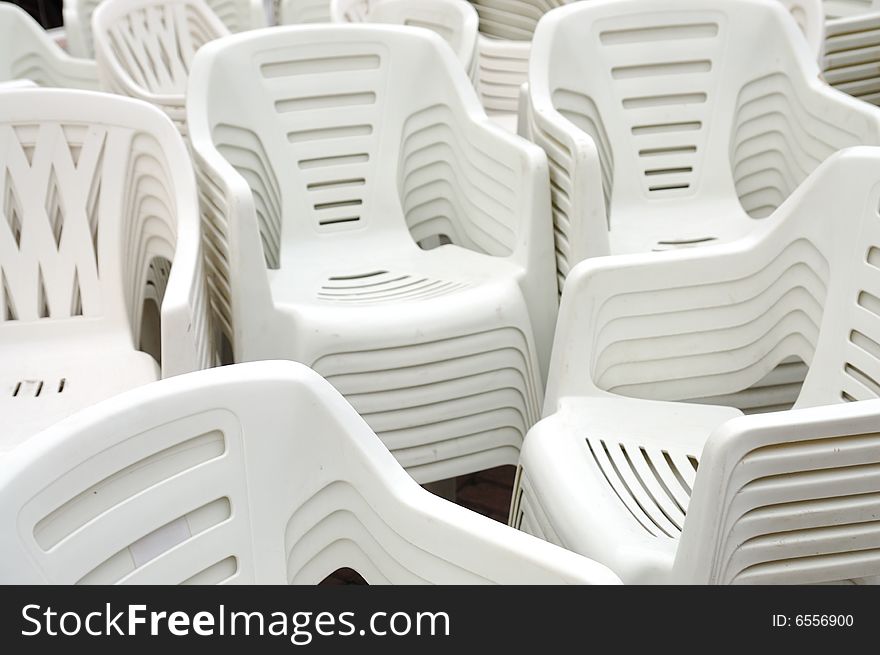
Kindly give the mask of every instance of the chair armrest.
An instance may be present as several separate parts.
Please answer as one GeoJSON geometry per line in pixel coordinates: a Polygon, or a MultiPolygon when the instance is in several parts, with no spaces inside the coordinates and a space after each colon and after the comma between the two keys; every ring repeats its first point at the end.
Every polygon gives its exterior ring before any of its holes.
{"type": "Polygon", "coordinates": [[[825,298],[829,266],[819,246],[796,232],[794,221],[762,226],[750,236],[730,244],[658,254],[640,254],[586,260],[573,269],[565,283],[551,361],[544,412],[553,414],[564,396],[595,395],[604,391],[659,400],[685,400],[741,391],[763,378],[786,357],[797,356],[809,363],[817,340],[825,298]]]}
{"type": "Polygon", "coordinates": [[[252,191],[246,180],[216,149],[209,135],[204,132],[204,127],[200,122],[190,134],[199,192],[199,202],[204,248],[205,274],[211,307],[218,331],[227,338],[237,358],[241,332],[247,330],[247,324],[251,319],[259,321],[272,305],[267,276],[256,274],[242,275],[242,271],[262,272],[266,267],[262,248],[259,221],[252,191]]]}
{"type": "Polygon", "coordinates": [[[552,210],[556,242],[557,270],[560,292],[569,270],[583,259],[610,254],[606,202],[606,191],[610,193],[610,183],[603,184],[604,172],[599,152],[593,139],[565,118],[545,99],[527,95],[522,99],[526,106],[520,111],[527,124],[526,131],[530,139],[544,150],[547,155],[550,170],[552,210]]]}

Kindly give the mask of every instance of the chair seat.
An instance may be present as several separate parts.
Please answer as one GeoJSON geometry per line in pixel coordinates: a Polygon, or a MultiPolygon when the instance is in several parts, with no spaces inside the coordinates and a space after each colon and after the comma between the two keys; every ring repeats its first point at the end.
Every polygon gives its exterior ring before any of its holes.
{"type": "Polygon", "coordinates": [[[329,310],[336,307],[349,309],[361,305],[422,302],[443,296],[460,293],[500,280],[514,280],[523,273],[521,267],[507,260],[488,256],[450,244],[424,251],[406,240],[395,248],[366,239],[359,243],[359,252],[347,247],[308,252],[294,248],[291,254],[291,265],[269,272],[272,295],[275,302],[282,305],[315,305],[329,310]]]}
{"type": "Polygon", "coordinates": [[[11,450],[29,437],[80,410],[122,392],[161,379],[159,366],[151,356],[97,335],[80,335],[63,339],[36,339],[27,343],[15,342],[0,350],[0,356],[4,363],[0,377],[0,414],[5,422],[0,435],[0,455],[11,450]]]}
{"type": "Polygon", "coordinates": [[[687,205],[679,205],[678,210],[652,211],[638,208],[612,215],[609,236],[611,254],[618,254],[672,250],[727,242],[746,236],[759,224],[758,220],[750,218],[742,209],[730,207],[730,202],[724,201],[714,208],[711,203],[701,203],[699,208],[692,208],[687,205]]]}
{"type": "Polygon", "coordinates": [[[526,304],[518,281],[523,269],[505,259],[490,257],[448,244],[425,252],[414,246],[377,250],[365,243],[360,257],[299,259],[292,275],[283,270],[271,271],[273,297],[281,326],[276,337],[254,345],[247,359],[287,358],[308,364],[331,382],[359,412],[418,481],[440,479],[502,464],[515,464],[524,434],[539,416],[542,387],[526,304]]]}
{"type": "Polygon", "coordinates": [[[565,398],[559,411],[531,428],[522,451],[521,495],[511,521],[514,526],[548,538],[582,554],[590,553],[625,579],[660,582],[671,572],[677,541],[681,533],[702,449],[713,430],[728,420],[742,415],[738,409],[725,407],[608,396],[565,398]],[[627,539],[607,540],[607,534],[627,534],[627,539]]]}

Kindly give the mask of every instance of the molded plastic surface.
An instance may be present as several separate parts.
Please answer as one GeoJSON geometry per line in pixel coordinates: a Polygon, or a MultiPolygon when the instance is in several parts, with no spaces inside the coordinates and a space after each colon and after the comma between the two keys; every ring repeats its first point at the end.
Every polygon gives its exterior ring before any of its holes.
{"type": "Polygon", "coordinates": [[[186,148],[168,120],[153,107],[124,98],[84,91],[44,89],[4,91],[0,109],[0,359],[0,415],[4,420],[0,451],[5,451],[42,428],[89,404],[160,377],[159,364],[137,348],[147,341],[161,339],[162,374],[167,376],[203,368],[213,363],[207,324],[207,300],[202,271],[195,182],[186,148]],[[153,333],[144,312],[161,316],[161,333],[153,333]]]}
{"type": "Polygon", "coordinates": [[[330,380],[346,396],[415,478],[426,482],[516,461],[524,432],[537,419],[556,310],[546,160],[540,149],[499,129],[487,119],[459,62],[437,34],[394,25],[291,26],[237,35],[204,46],[195,57],[188,95],[188,118],[201,189],[208,278],[215,315],[237,361],[284,358],[306,363],[330,380]],[[415,242],[447,244],[423,251],[415,242]]]}
{"type": "Polygon", "coordinates": [[[3,1],[0,5],[0,82],[24,79],[30,80],[39,85],[97,90],[98,85],[96,65],[93,61],[73,58],[63,51],[31,16],[18,6],[3,1]]]}
{"type": "Polygon", "coordinates": [[[91,408],[42,433],[5,458],[0,473],[0,534],[0,582],[9,583],[103,584],[316,583],[343,566],[355,569],[370,583],[616,583],[618,578],[596,563],[523,534],[432,495],[407,476],[359,416],[328,383],[306,367],[289,362],[261,362],[205,371],[142,387],[91,408]]]}
{"type": "Polygon", "coordinates": [[[880,148],[851,148],[832,156],[767,220],[739,242],[655,256],[646,254],[594,259],[580,263],[568,277],[562,299],[543,419],[527,434],[511,519],[515,526],[605,563],[626,582],[821,582],[880,576],[880,532],[876,528],[880,482],[875,472],[880,454],[880,380],[880,148]],[[676,401],[699,398],[706,404],[751,387],[793,356],[811,365],[795,407],[808,409],[740,417],[736,408],[676,401]],[[871,402],[839,405],[857,399],[871,402]]]}

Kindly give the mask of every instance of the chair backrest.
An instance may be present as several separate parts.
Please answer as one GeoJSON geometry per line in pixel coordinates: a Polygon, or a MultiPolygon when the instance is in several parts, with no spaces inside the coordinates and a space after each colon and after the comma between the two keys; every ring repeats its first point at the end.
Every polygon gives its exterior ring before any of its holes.
{"type": "Polygon", "coordinates": [[[42,86],[48,86],[91,89],[98,89],[97,71],[94,62],[72,58],[62,51],[52,40],[35,20],[21,8],[11,3],[0,3],[0,81],[19,79],[29,79],[42,86]]]}
{"type": "Polygon", "coordinates": [[[331,21],[336,22],[365,22],[395,24],[427,28],[439,34],[450,46],[462,62],[471,77],[475,80],[477,61],[477,48],[478,18],[476,12],[467,3],[456,0],[331,0],[331,21]]]}
{"type": "MultiPolygon", "coordinates": [[[[124,98],[82,91],[46,89],[26,89],[6,92],[0,105],[0,291],[0,329],[8,336],[32,334],[36,323],[78,318],[101,319],[131,331],[133,344],[138,345],[142,308],[155,259],[174,260],[178,218],[197,211],[194,180],[185,146],[166,118],[152,107],[124,98]]],[[[77,330],[71,320],[57,323],[62,329],[77,330]]]]}
{"type": "MultiPolygon", "coordinates": [[[[66,36],[69,50],[74,56],[92,58],[95,53],[93,39],[92,16],[98,5],[103,4],[103,0],[64,0],[63,13],[66,36]]],[[[263,0],[204,0],[231,33],[266,26],[267,20],[263,0]]],[[[316,0],[325,3],[330,0],[316,0]]]]}
{"type": "Polygon", "coordinates": [[[208,370],[147,385],[99,404],[37,436],[6,457],[0,475],[0,548],[0,581],[72,583],[316,583],[339,568],[351,567],[371,583],[582,582],[615,582],[606,568],[458,507],[421,489],[402,469],[372,431],[331,385],[305,366],[287,362],[260,362],[208,370]]]}
{"type": "MultiPolygon", "coordinates": [[[[242,35],[207,45],[195,59],[188,107],[192,142],[198,152],[216,151],[238,171],[253,190],[266,264],[277,269],[287,250],[321,241],[357,239],[359,249],[369,235],[381,232],[384,238],[409,238],[399,196],[398,159],[418,113],[432,108],[440,123],[444,111],[478,110],[478,101],[454,55],[435,34],[395,26],[335,25],[331,26],[295,26],[242,35]],[[230,82],[238,88],[235,94],[228,93],[230,82]]],[[[421,131],[425,139],[437,135],[421,131]]]]}
{"type": "Polygon", "coordinates": [[[537,24],[544,14],[553,9],[568,3],[573,0],[468,0],[477,11],[480,21],[480,32],[489,37],[506,40],[523,41],[531,40],[537,24]]]}
{"type": "Polygon", "coordinates": [[[880,400],[851,405],[782,412],[733,419],[714,431],[704,448],[673,568],[673,582],[707,584],[810,584],[847,581],[877,582],[880,578],[880,465],[880,400]]]}
{"type": "Polygon", "coordinates": [[[715,213],[741,212],[739,204],[753,217],[768,216],[815,165],[836,150],[830,143],[857,145],[859,137],[816,115],[812,134],[802,135],[786,114],[797,110],[804,87],[819,76],[818,67],[794,21],[780,4],[751,0],[733,3],[722,0],[671,0],[660,5],[649,0],[592,0],[576,3],[546,15],[535,35],[529,78],[532,92],[548,98],[560,113],[591,136],[599,149],[610,221],[613,227],[615,213],[651,206],[653,212],[681,212],[684,203],[711,202],[715,213]]]}
{"type": "Polygon", "coordinates": [[[203,0],[106,0],[93,14],[93,31],[95,42],[95,54],[102,85],[111,91],[149,101],[166,111],[181,131],[185,133],[185,95],[191,63],[196,51],[209,41],[229,33],[203,0]]]}

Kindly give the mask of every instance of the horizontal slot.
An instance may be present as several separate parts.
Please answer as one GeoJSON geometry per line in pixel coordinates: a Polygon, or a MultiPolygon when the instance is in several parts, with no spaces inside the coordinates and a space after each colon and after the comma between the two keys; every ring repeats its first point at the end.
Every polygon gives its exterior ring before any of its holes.
{"type": "Polygon", "coordinates": [[[868,389],[874,396],[880,396],[880,384],[873,378],[857,367],[856,367],[849,363],[844,364],[844,370],[847,375],[868,389]]]}
{"type": "Polygon", "coordinates": [[[377,69],[381,63],[379,55],[373,54],[369,55],[358,55],[327,57],[265,63],[260,66],[261,74],[267,78],[274,78],[286,76],[308,74],[321,74],[331,72],[336,72],[377,69]]]}
{"type": "Polygon", "coordinates": [[[656,243],[660,245],[669,245],[673,246],[680,245],[690,245],[709,242],[716,240],[718,237],[708,236],[706,237],[684,239],[666,240],[660,240],[656,243]]]}
{"type": "Polygon", "coordinates": [[[697,60],[695,61],[671,62],[615,67],[611,69],[612,76],[615,80],[667,75],[676,75],[702,73],[710,72],[712,68],[712,62],[708,60],[697,60]]]}
{"type": "Polygon", "coordinates": [[[661,124],[639,125],[631,127],[631,131],[634,136],[650,135],[657,134],[690,131],[699,131],[702,127],[701,121],[692,121],[690,122],[668,123],[661,124]]]}
{"type": "Polygon", "coordinates": [[[318,221],[320,226],[326,226],[338,224],[356,222],[360,220],[360,216],[355,216],[351,217],[347,217],[332,219],[318,221]]]}
{"type": "Polygon", "coordinates": [[[281,113],[312,110],[331,109],[337,107],[345,107],[374,104],[376,99],[376,94],[372,92],[365,92],[361,93],[353,93],[293,98],[275,101],[275,110],[281,113]]]}
{"type": "Polygon", "coordinates": [[[717,36],[720,27],[715,23],[699,23],[687,25],[671,25],[641,28],[604,31],[600,33],[600,42],[604,45],[613,45],[676,40],[702,38],[711,38],[717,36]]]}
{"type": "Polygon", "coordinates": [[[622,102],[624,108],[629,109],[647,108],[683,104],[696,104],[705,103],[707,99],[707,93],[687,93],[685,94],[674,94],[654,96],[624,98],[622,102]]]}
{"type": "Polygon", "coordinates": [[[852,330],[849,338],[852,344],[859,348],[880,362],[880,345],[874,340],[861,332],[856,330],[852,330]]]}
{"type": "Polygon", "coordinates": [[[866,262],[870,265],[876,268],[880,269],[880,249],[874,246],[870,247],[866,256],[866,262]]]}
{"type": "Polygon", "coordinates": [[[859,306],[880,317],[880,299],[868,292],[863,291],[859,293],[857,302],[859,306]]]}
{"type": "Polygon", "coordinates": [[[680,190],[689,188],[690,184],[688,183],[681,183],[677,184],[673,184],[650,186],[649,189],[650,192],[661,191],[680,190]]]}
{"type": "Polygon", "coordinates": [[[361,186],[365,184],[365,178],[350,178],[352,179],[331,180],[327,181],[315,182],[307,184],[307,189],[311,191],[354,186],[361,186]]]}
{"type": "Polygon", "coordinates": [[[90,521],[149,488],[183,472],[221,456],[225,451],[225,442],[222,432],[212,431],[174,445],[131,464],[96,483],[61,505],[38,522],[34,528],[34,539],[40,547],[47,551],[90,521]]]}
{"type": "Polygon", "coordinates": [[[319,211],[329,209],[354,206],[359,206],[363,204],[362,199],[354,199],[350,200],[338,201],[331,202],[319,203],[314,205],[314,209],[319,211]]]}
{"type": "Polygon", "coordinates": [[[140,538],[126,547],[109,557],[76,582],[79,584],[110,584],[115,583],[152,561],[163,556],[174,548],[196,537],[200,534],[228,520],[231,516],[231,504],[229,498],[221,497],[172,520],[140,538]]]}
{"type": "Polygon", "coordinates": [[[385,270],[376,271],[367,273],[355,274],[343,276],[332,276],[328,277],[328,280],[335,281],[343,281],[350,280],[363,279],[377,276],[386,274],[389,272],[385,270]]]}
{"type": "Polygon", "coordinates": [[[221,560],[181,582],[181,585],[214,585],[219,584],[227,580],[236,574],[238,570],[238,560],[234,555],[221,560]]]}
{"type": "Polygon", "coordinates": [[[694,169],[691,167],[680,167],[678,168],[652,169],[646,170],[644,172],[645,176],[650,176],[665,175],[676,174],[691,173],[694,169]]]}
{"type": "Polygon", "coordinates": [[[299,161],[298,165],[300,169],[310,169],[322,167],[338,166],[365,163],[369,162],[370,157],[368,153],[358,153],[354,154],[333,156],[305,159],[299,161]]]}
{"type": "Polygon", "coordinates": [[[683,146],[675,146],[656,148],[652,148],[639,150],[638,154],[643,157],[662,156],[682,154],[691,154],[697,151],[696,145],[687,145],[683,146]]]}
{"type": "Polygon", "coordinates": [[[360,125],[349,125],[305,130],[289,132],[287,135],[288,141],[292,143],[298,143],[311,141],[347,138],[370,135],[373,131],[372,125],[366,124],[360,125]]]}

